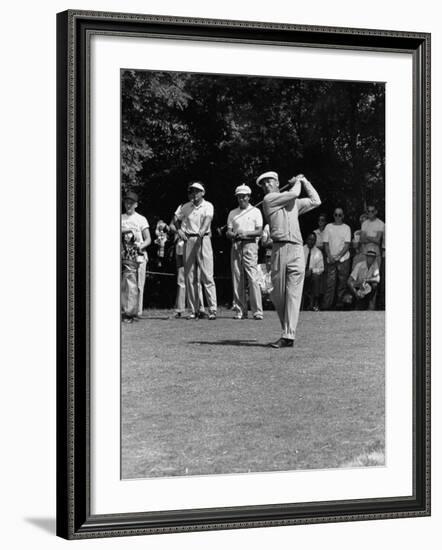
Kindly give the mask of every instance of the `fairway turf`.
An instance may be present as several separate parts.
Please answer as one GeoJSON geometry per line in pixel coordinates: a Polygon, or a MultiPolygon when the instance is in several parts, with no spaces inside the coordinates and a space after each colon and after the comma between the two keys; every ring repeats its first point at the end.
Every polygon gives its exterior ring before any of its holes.
{"type": "Polygon", "coordinates": [[[384,312],[301,312],[295,347],[277,350],[266,347],[267,343],[278,338],[281,331],[275,311],[266,311],[264,321],[232,320],[232,312],[224,310],[216,321],[175,319],[172,311],[146,310],[144,320],[122,327],[122,478],[130,478],[333,468],[356,464],[355,458],[374,451],[383,465],[385,417],[384,396],[385,371],[384,312]]]}

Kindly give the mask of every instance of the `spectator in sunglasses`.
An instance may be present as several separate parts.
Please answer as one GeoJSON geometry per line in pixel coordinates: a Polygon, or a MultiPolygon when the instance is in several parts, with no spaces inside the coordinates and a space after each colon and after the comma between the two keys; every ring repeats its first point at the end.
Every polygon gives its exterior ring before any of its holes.
{"type": "Polygon", "coordinates": [[[342,208],[336,208],[333,215],[334,221],[326,226],[323,239],[327,265],[327,273],[325,294],[323,300],[322,309],[331,309],[334,304],[337,310],[343,308],[343,298],[346,290],[350,269],[350,254],[349,250],[351,241],[351,230],[349,226],[344,223],[344,213],[342,208]]]}

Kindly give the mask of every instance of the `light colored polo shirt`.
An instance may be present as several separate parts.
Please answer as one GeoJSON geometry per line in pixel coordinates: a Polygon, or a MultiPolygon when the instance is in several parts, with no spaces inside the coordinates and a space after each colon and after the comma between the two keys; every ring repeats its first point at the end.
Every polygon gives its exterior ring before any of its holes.
{"type": "Polygon", "coordinates": [[[312,269],[313,274],[319,275],[323,273],[324,269],[323,256],[321,251],[315,246],[309,249],[308,245],[304,245],[304,251],[306,270],[307,266],[308,255],[310,251],[310,256],[309,269],[312,269]]]}
{"type": "MultiPolygon", "coordinates": [[[[236,208],[230,211],[227,221],[227,229],[236,233],[239,231],[255,231],[262,228],[263,224],[263,220],[262,215],[259,209],[250,205],[245,209],[236,208]]],[[[255,240],[259,240],[257,236],[255,240]]]]}
{"type": "MultiPolygon", "coordinates": [[[[121,226],[122,230],[131,230],[134,234],[135,242],[139,243],[143,241],[144,239],[142,234],[144,230],[150,228],[147,219],[143,216],[136,212],[130,215],[123,213],[121,217],[121,226]]],[[[147,259],[147,253],[145,250],[142,255],[147,259]]]]}
{"type": "Polygon", "coordinates": [[[308,182],[304,182],[304,189],[308,196],[299,200],[292,191],[280,192],[274,192],[266,194],[263,201],[263,211],[269,223],[271,239],[275,242],[281,241],[286,242],[292,242],[298,244],[303,244],[303,241],[299,225],[298,216],[315,208],[321,204],[321,201],[318,194],[312,185],[308,182]]]}
{"type": "Polygon", "coordinates": [[[316,244],[315,246],[322,250],[323,246],[323,240],[325,228],[322,231],[318,228],[314,230],[314,232],[316,236],[316,244]]]}
{"type": "MultiPolygon", "coordinates": [[[[351,243],[351,231],[349,226],[346,223],[340,224],[329,223],[325,228],[324,233],[323,242],[328,243],[330,250],[330,254],[333,256],[337,255],[343,248],[345,243],[351,243]]],[[[348,250],[347,253],[342,256],[339,261],[344,262],[350,258],[350,253],[348,250]]]]}
{"type": "Polygon", "coordinates": [[[368,279],[371,279],[375,282],[380,283],[380,277],[379,268],[376,260],[369,268],[365,260],[364,260],[356,264],[351,274],[351,278],[357,283],[362,283],[368,279]]]}
{"type": "MultiPolygon", "coordinates": [[[[384,233],[385,229],[385,223],[377,217],[375,220],[365,220],[361,227],[361,231],[365,232],[369,237],[375,237],[378,232],[384,233]]],[[[365,252],[367,246],[374,247],[376,248],[377,256],[380,256],[380,246],[374,243],[365,243],[362,247],[362,251],[365,252]]],[[[382,236],[381,241],[382,243],[382,236]]]]}
{"type": "Polygon", "coordinates": [[[214,212],[214,208],[211,203],[203,199],[199,205],[195,206],[192,202],[188,202],[182,205],[176,217],[181,221],[181,229],[186,233],[197,233],[199,232],[204,219],[207,217],[213,218],[214,212]]]}

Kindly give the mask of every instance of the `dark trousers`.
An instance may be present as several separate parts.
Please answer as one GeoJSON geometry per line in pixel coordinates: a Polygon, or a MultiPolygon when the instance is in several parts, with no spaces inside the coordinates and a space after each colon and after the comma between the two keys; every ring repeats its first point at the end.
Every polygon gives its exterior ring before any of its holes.
{"type": "Polygon", "coordinates": [[[375,310],[378,286],[377,283],[370,283],[372,290],[369,294],[362,298],[358,298],[354,297],[355,299],[355,309],[360,311],[363,310],[375,310]]]}
{"type": "Polygon", "coordinates": [[[318,274],[311,273],[308,277],[306,274],[304,281],[303,296],[303,308],[306,309],[312,308],[313,306],[317,304],[319,298],[321,283],[321,279],[322,275],[318,274]]]}
{"type": "Polygon", "coordinates": [[[327,271],[326,288],[322,306],[322,309],[331,309],[334,303],[338,306],[342,306],[343,301],[343,297],[347,287],[347,283],[350,271],[350,259],[343,262],[336,262],[327,265],[327,271]]]}

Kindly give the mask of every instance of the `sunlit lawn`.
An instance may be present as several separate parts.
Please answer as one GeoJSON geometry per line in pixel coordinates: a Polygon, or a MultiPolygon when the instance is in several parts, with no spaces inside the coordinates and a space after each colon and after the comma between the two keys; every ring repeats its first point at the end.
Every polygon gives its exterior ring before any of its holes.
{"type": "Polygon", "coordinates": [[[267,343],[279,337],[279,324],[274,311],[265,312],[265,321],[231,320],[231,312],[224,310],[216,321],[173,320],[171,311],[145,310],[146,319],[122,327],[122,477],[127,478],[341,467],[366,454],[376,457],[375,464],[383,463],[384,435],[384,312],[301,312],[295,348],[276,350],[266,347],[267,343]]]}

